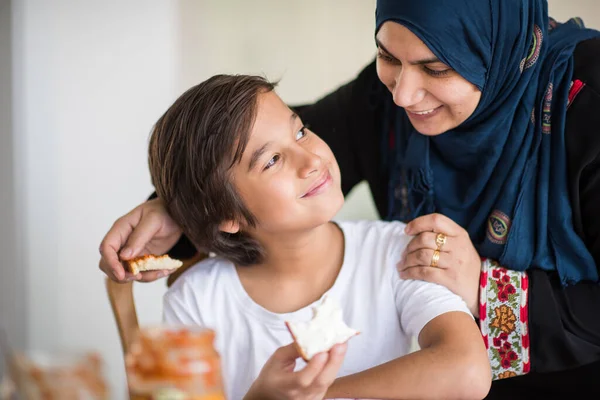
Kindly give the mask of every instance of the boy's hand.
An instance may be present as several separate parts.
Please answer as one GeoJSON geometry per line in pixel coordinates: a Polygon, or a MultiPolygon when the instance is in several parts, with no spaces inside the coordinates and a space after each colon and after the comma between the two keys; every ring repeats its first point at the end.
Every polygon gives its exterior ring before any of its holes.
{"type": "Polygon", "coordinates": [[[345,343],[334,346],[329,352],[316,354],[301,371],[294,372],[296,360],[300,355],[292,342],[292,344],[279,348],[269,359],[263,367],[258,377],[245,397],[245,400],[265,399],[274,400],[284,399],[295,400],[319,400],[323,399],[328,388],[335,379],[344,359],[347,347],[345,343]]]}
{"type": "Polygon", "coordinates": [[[174,246],[181,236],[181,231],[168,214],[161,200],[153,199],[141,204],[128,213],[117,220],[105,236],[100,246],[101,259],[98,267],[112,280],[123,283],[134,279],[149,282],[157,279],[168,274],[173,271],[153,271],[143,272],[135,276],[126,272],[120,260],[128,260],[141,255],[149,254],[162,255],[174,246]]]}

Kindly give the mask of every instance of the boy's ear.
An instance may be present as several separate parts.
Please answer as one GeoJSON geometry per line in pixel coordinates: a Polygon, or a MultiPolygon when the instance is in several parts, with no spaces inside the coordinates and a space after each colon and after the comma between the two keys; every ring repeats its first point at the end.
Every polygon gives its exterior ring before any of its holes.
{"type": "Polygon", "coordinates": [[[226,221],[222,222],[219,226],[219,230],[227,233],[234,234],[238,232],[239,232],[240,228],[239,223],[232,220],[228,221],[226,221]]]}

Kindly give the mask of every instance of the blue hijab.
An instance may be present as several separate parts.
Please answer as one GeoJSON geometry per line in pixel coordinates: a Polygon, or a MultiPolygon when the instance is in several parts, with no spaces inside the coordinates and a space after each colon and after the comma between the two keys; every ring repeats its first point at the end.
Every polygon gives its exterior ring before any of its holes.
{"type": "Polygon", "coordinates": [[[387,127],[396,132],[397,151],[392,162],[390,219],[409,220],[421,215],[437,212],[448,216],[467,230],[481,256],[494,259],[512,270],[523,270],[533,267],[557,271],[564,285],[584,280],[598,281],[598,270],[590,253],[574,230],[568,190],[565,142],[565,125],[567,102],[573,70],[573,52],[579,42],[600,35],[598,31],[583,28],[581,20],[572,20],[549,31],[547,0],[377,0],[376,31],[387,21],[393,21],[403,25],[420,38],[439,59],[481,90],[481,100],[474,113],[459,127],[434,137],[422,136],[412,127],[403,109],[389,102],[390,112],[394,117],[387,127]]]}

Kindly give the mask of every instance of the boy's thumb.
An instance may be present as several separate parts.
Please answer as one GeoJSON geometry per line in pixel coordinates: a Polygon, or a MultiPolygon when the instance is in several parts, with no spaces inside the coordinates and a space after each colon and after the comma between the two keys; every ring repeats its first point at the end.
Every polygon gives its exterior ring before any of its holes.
{"type": "Polygon", "coordinates": [[[278,348],[273,355],[273,359],[279,362],[286,363],[294,361],[301,356],[297,349],[296,345],[293,342],[285,346],[278,348]]]}

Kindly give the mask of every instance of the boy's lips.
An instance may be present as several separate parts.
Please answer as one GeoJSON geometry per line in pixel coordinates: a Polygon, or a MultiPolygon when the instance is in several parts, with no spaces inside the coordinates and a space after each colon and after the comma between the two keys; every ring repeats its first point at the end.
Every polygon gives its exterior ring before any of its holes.
{"type": "Polygon", "coordinates": [[[332,182],[332,178],[328,168],[326,169],[309,188],[304,195],[301,196],[301,198],[305,198],[313,196],[321,193],[330,186],[332,182]]]}

